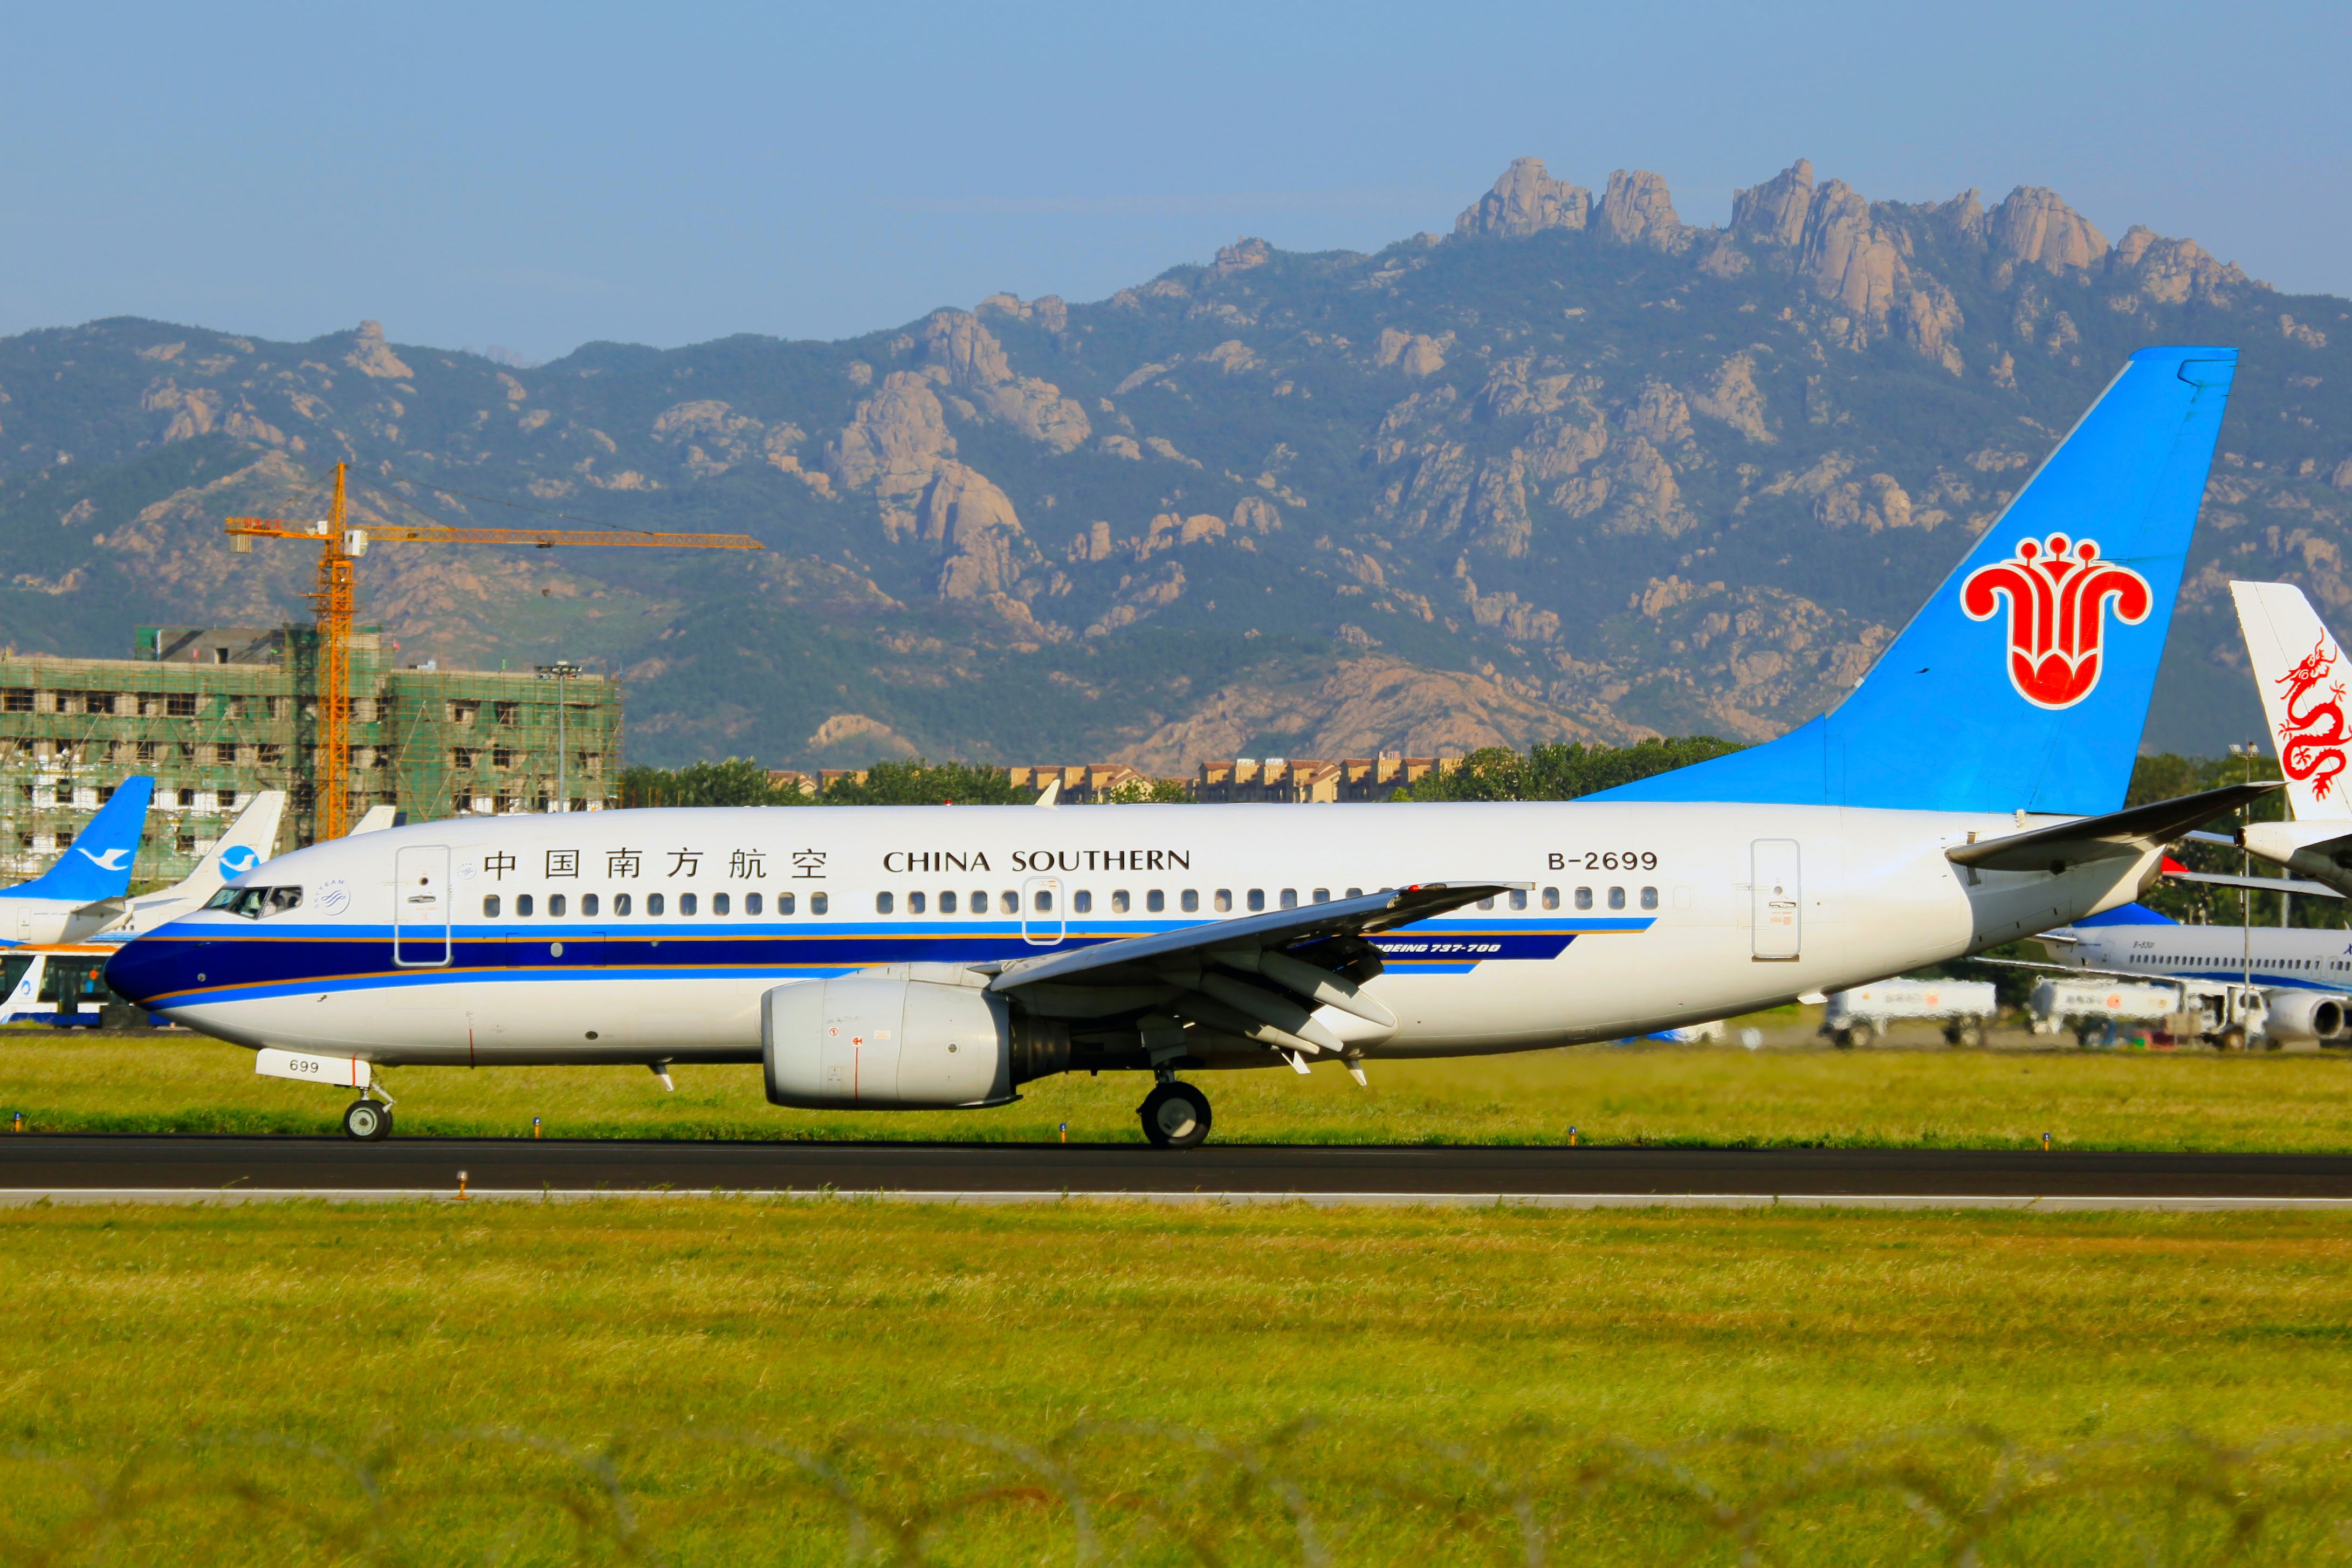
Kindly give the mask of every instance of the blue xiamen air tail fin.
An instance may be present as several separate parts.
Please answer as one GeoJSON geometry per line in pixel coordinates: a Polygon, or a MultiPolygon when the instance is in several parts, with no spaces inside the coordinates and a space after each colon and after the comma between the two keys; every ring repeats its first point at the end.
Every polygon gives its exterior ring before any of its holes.
{"type": "Polygon", "coordinates": [[[139,776],[126,780],[75,837],[66,853],[43,875],[21,885],[0,890],[0,898],[43,898],[86,904],[121,897],[128,889],[155,781],[152,777],[139,776]]]}
{"type": "Polygon", "coordinates": [[[1593,799],[1825,805],[1938,810],[2095,815],[2122,807],[2238,355],[2232,347],[2167,347],[2139,351],[1839,708],[1765,745],[1597,794],[1593,799]]]}

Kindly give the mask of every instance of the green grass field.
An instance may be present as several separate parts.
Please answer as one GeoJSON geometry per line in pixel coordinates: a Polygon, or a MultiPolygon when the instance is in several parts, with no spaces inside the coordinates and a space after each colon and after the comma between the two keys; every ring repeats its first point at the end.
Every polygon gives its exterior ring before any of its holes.
{"type": "Polygon", "coordinates": [[[988,1211],[856,1203],[620,1202],[592,1204],[0,1212],[0,1562],[840,1561],[861,1517],[884,1561],[895,1542],[947,1563],[1075,1562],[1071,1492],[1109,1557],[1148,1562],[1306,1562],[1301,1519],[1333,1562],[1524,1561],[1529,1528],[1555,1562],[1736,1562],[1742,1503],[1783,1496],[1751,1517],[1769,1560],[1833,1563],[1950,1561],[1958,1520],[1988,1529],[1987,1562],[2218,1561],[2235,1510],[2262,1513],[2242,1561],[2341,1561],[2352,1358],[2352,1223],[2319,1215],[2030,1215],[1725,1212],[1161,1210],[1108,1204],[988,1211]],[[2320,1432],[2240,1460],[2170,1433],[2231,1445],[2295,1429],[2320,1432]],[[2061,1458],[2004,1468],[2003,1442],[2061,1458]]]}
{"type": "MultiPolygon", "coordinates": [[[[1368,1091],[1328,1066],[1304,1079],[1285,1069],[1204,1076],[1221,1142],[1522,1142],[1564,1141],[1572,1125],[1585,1142],[2029,1147],[2046,1131],[2063,1147],[2311,1151],[2352,1148],[2352,1057],[2336,1052],[2242,1056],[2036,1050],[1721,1048],[1597,1047],[1454,1062],[1370,1063],[1368,1091]]],[[[669,1095],[643,1068],[406,1068],[389,1076],[401,1134],[529,1135],[534,1115],[546,1136],[1041,1140],[1139,1140],[1134,1110],[1146,1087],[1138,1076],[1066,1077],[1027,1085],[1020,1103],[983,1112],[829,1114],[783,1110],[765,1103],[756,1067],[677,1067],[669,1095]]],[[[20,1110],[32,1131],[331,1132],[346,1097],[315,1087],[256,1077],[247,1051],[185,1036],[95,1037],[68,1031],[0,1030],[0,1128],[20,1110]]]]}

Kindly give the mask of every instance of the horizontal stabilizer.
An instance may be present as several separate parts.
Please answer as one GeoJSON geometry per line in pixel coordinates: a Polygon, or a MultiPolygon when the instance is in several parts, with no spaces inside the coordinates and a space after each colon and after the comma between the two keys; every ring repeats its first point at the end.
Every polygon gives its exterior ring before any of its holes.
{"type": "Polygon", "coordinates": [[[2166,875],[2171,880],[2263,891],[2340,899],[2346,895],[2324,883],[2309,880],[2168,869],[2166,875]]]}
{"type": "Polygon", "coordinates": [[[2051,870],[2053,867],[2137,856],[2180,838],[2184,833],[2282,787],[2275,782],[2241,784],[1948,848],[1946,857],[1954,863],[1980,869],[2011,871],[2051,870]]]}

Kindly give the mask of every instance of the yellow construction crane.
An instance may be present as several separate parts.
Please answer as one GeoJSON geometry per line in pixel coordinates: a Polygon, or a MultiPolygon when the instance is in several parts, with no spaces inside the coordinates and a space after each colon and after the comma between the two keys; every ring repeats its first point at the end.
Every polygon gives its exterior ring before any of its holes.
{"type": "MultiPolygon", "coordinates": [[[[226,522],[236,553],[249,553],[256,537],[315,543],[320,552],[314,588],[306,596],[314,603],[319,644],[316,662],[317,750],[313,775],[315,839],[341,837],[349,826],[349,647],[353,617],[357,559],[365,554],[371,541],[370,531],[349,528],[346,519],[346,464],[337,463],[330,517],[314,522],[231,516],[226,522]]],[[[762,543],[748,535],[608,530],[458,528],[435,524],[394,523],[373,531],[375,539],[394,542],[535,546],[617,546],[760,550],[762,543]]]]}

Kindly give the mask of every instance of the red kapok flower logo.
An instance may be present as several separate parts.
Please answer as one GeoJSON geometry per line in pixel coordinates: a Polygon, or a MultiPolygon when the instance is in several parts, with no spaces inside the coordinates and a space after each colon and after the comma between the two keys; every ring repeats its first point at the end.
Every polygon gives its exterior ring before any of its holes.
{"type": "Polygon", "coordinates": [[[2126,625],[2140,625],[2152,608],[2152,592],[2147,580],[2131,568],[2099,559],[2095,540],[2071,541],[2063,533],[2051,533],[2045,542],[2021,540],[2013,558],[1976,569],[1962,584],[1961,608],[1971,620],[1985,621],[1996,615],[2001,595],[2009,600],[2009,675],[2014,688],[2030,704],[2061,710],[2085,700],[2098,684],[2106,611],[2111,603],[2116,618],[2126,625]]]}

